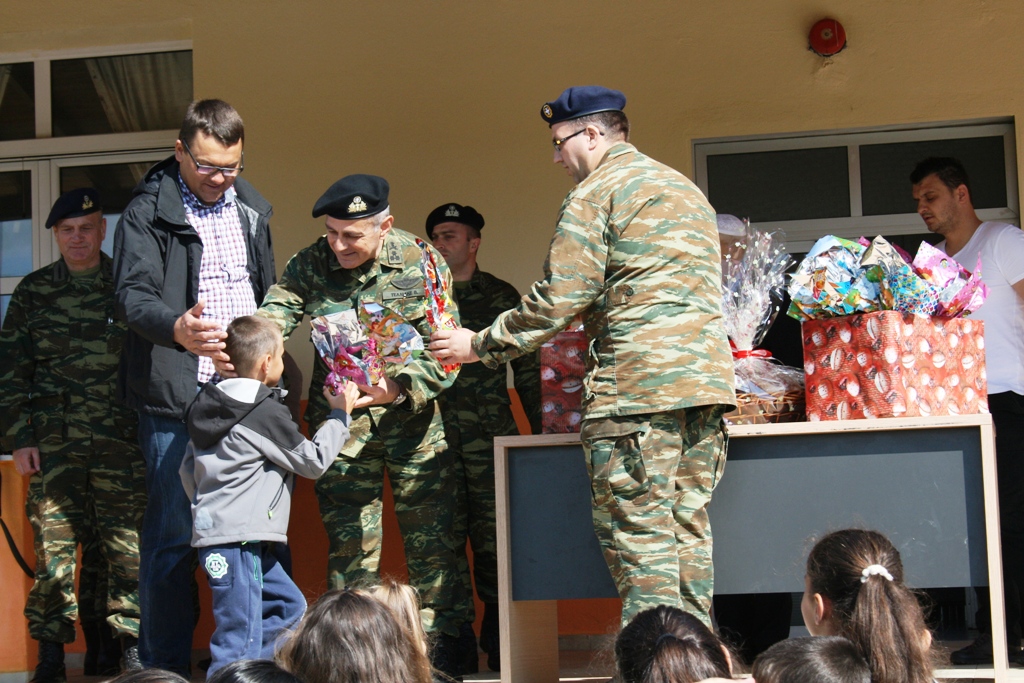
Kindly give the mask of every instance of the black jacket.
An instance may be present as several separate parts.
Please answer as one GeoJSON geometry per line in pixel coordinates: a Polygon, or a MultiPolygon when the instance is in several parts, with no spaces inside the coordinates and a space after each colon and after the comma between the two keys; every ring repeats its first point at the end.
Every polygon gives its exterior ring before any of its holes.
{"type": "MultiPolygon", "coordinates": [[[[118,396],[130,407],[148,414],[181,419],[189,403],[196,397],[199,358],[173,342],[174,321],[198,302],[199,274],[203,248],[200,237],[188,223],[178,182],[178,164],[172,156],[151,168],[133,191],[135,195],[118,222],[113,251],[117,315],[126,321],[129,328],[119,367],[118,396]]],[[[276,278],[269,223],[273,208],[246,180],[239,178],[234,183],[242,226],[246,234],[249,276],[258,305],[276,278]]]]}

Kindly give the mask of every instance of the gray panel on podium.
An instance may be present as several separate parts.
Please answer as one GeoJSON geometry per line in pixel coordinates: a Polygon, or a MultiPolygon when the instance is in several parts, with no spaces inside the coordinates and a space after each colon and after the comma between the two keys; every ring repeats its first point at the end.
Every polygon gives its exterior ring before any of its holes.
{"type": "Polygon", "coordinates": [[[714,554],[716,593],[803,592],[804,562],[810,537],[850,526],[876,529],[886,534],[901,552],[908,585],[919,588],[988,585],[979,433],[976,428],[949,429],[791,435],[731,439],[724,477],[714,495],[709,512],[715,539],[714,554]]]}
{"type": "Polygon", "coordinates": [[[509,490],[512,596],[515,601],[619,597],[593,531],[591,519],[592,500],[590,484],[581,445],[516,448],[508,464],[509,490]]]}

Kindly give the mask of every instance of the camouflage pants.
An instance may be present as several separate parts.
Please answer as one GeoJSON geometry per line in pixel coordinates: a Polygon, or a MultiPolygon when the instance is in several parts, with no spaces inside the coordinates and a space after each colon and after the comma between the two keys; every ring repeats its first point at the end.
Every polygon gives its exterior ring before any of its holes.
{"type": "MultiPolygon", "coordinates": [[[[29,632],[34,639],[69,643],[75,640],[74,623],[80,611],[73,591],[77,546],[89,540],[89,508],[95,509],[95,532],[101,546],[99,554],[105,561],[107,587],[104,607],[107,622],[119,633],[138,636],[139,610],[137,589],[139,557],[138,535],[144,500],[137,471],[141,466],[141,458],[135,445],[114,440],[95,438],[90,441],[77,440],[54,445],[40,443],[41,472],[32,476],[26,503],[26,513],[33,527],[36,558],[36,579],[30,591],[24,613],[29,623],[29,632]]],[[[96,611],[94,598],[91,612],[96,611]]]]}
{"type": "Polygon", "coordinates": [[[464,450],[456,453],[454,457],[457,504],[454,520],[454,532],[456,543],[456,552],[465,598],[458,607],[469,623],[475,620],[475,611],[472,597],[474,582],[478,598],[484,603],[498,603],[496,539],[495,480],[493,442],[484,442],[485,450],[464,450]],[[467,537],[473,552],[473,566],[471,575],[466,546],[467,537]]]}
{"type": "Polygon", "coordinates": [[[106,619],[108,585],[107,578],[107,563],[102,547],[102,541],[98,531],[94,505],[91,499],[87,501],[87,509],[84,517],[83,531],[79,540],[82,550],[78,594],[79,619],[82,624],[103,623],[106,619]]]}
{"type": "Polygon", "coordinates": [[[712,405],[667,412],[590,420],[584,422],[581,434],[592,484],[594,528],[623,602],[622,622],[625,626],[640,611],[663,604],[675,606],[694,614],[710,626],[710,612],[713,589],[712,537],[706,509],[725,465],[727,440],[722,423],[723,406],[712,405]]]}
{"type": "Polygon", "coordinates": [[[340,455],[328,471],[316,483],[315,487],[324,524],[329,539],[328,584],[331,589],[362,585],[379,581],[383,481],[385,469],[391,484],[396,514],[403,541],[410,584],[419,591],[422,605],[421,614],[425,630],[457,636],[463,619],[454,608],[463,593],[457,570],[452,532],[455,494],[452,457],[443,438],[433,443],[406,440],[386,445],[374,427],[374,435],[356,456],[340,455]]]}

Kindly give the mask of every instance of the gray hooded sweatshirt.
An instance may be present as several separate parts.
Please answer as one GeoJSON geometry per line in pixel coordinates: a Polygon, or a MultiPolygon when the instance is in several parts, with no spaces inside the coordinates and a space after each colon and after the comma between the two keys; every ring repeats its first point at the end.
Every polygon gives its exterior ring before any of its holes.
{"type": "Polygon", "coordinates": [[[236,378],[204,386],[186,412],[186,421],[190,439],[179,472],[185,490],[192,502],[193,526],[192,546],[203,547],[250,541],[286,541],[294,473],[315,480],[329,468],[349,437],[350,415],[340,410],[333,410],[312,441],[305,439],[274,391],[254,379],[236,378]]]}

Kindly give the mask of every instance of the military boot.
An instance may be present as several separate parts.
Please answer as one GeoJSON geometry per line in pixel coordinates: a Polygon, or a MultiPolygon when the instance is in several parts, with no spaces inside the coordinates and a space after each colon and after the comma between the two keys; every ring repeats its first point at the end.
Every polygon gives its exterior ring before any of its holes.
{"type": "Polygon", "coordinates": [[[97,675],[97,663],[101,653],[100,630],[100,625],[94,622],[90,622],[81,624],[86,646],[83,663],[83,675],[88,676],[93,676],[97,675]]]}
{"type": "Polygon", "coordinates": [[[436,671],[451,680],[462,681],[463,677],[463,664],[459,638],[445,634],[437,634],[430,655],[431,664],[436,671]]]}
{"type": "Polygon", "coordinates": [[[66,683],[67,678],[64,661],[64,644],[54,641],[40,640],[38,648],[38,663],[31,683],[66,683]]]}
{"type": "Polygon", "coordinates": [[[121,640],[115,636],[114,630],[106,623],[100,623],[99,628],[100,641],[99,654],[96,664],[97,675],[106,676],[116,676],[120,671],[120,664],[122,656],[122,649],[121,640]]]}
{"type": "Polygon", "coordinates": [[[138,651],[138,639],[132,636],[124,635],[120,639],[120,644],[122,652],[121,669],[123,672],[140,670],[144,668],[141,662],[138,651]]]}
{"type": "Polygon", "coordinates": [[[497,603],[486,603],[484,614],[481,625],[480,642],[480,647],[487,655],[487,666],[492,671],[500,671],[500,646],[499,623],[499,611],[497,603]]]}
{"type": "Polygon", "coordinates": [[[476,635],[474,631],[472,622],[464,622],[460,628],[459,641],[463,664],[462,667],[464,675],[477,674],[479,671],[479,658],[476,635]]]}

